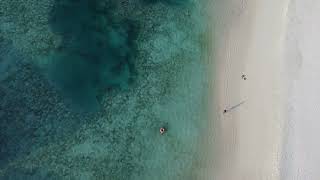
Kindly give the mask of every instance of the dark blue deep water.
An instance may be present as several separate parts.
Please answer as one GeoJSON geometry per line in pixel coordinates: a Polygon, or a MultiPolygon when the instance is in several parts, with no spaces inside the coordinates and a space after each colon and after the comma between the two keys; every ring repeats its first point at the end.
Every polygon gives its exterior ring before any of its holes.
{"type": "Polygon", "coordinates": [[[169,180],[196,179],[197,157],[199,153],[198,143],[206,123],[206,105],[207,69],[202,59],[205,28],[200,0],[44,0],[39,1],[4,0],[0,1],[0,180],[48,180],[52,179],[99,180],[151,180],[164,179],[169,180]],[[163,136],[159,134],[159,127],[165,127],[167,131],[163,136]]]}
{"type": "Polygon", "coordinates": [[[109,88],[114,88],[128,85],[134,78],[134,56],[136,52],[135,43],[138,33],[138,22],[128,19],[124,19],[118,22],[112,19],[112,3],[101,3],[101,0],[56,0],[50,13],[50,26],[53,32],[61,36],[62,42],[58,48],[53,51],[52,57],[54,62],[49,66],[49,77],[67,97],[71,98],[73,102],[81,108],[92,110],[99,108],[96,98],[99,92],[109,88]]]}

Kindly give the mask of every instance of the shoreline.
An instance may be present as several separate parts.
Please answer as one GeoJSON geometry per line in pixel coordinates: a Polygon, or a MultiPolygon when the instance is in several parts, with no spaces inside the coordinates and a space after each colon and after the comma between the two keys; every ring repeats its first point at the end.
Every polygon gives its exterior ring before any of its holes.
{"type": "Polygon", "coordinates": [[[212,37],[213,45],[211,58],[215,60],[213,64],[212,101],[211,107],[214,109],[211,115],[211,123],[207,142],[211,150],[211,159],[207,161],[206,179],[221,179],[230,180],[242,178],[247,179],[279,179],[283,131],[286,114],[285,105],[285,88],[283,75],[284,71],[283,52],[286,22],[287,0],[266,2],[249,0],[242,3],[231,0],[226,3],[216,3],[211,5],[213,12],[221,14],[215,14],[213,18],[214,31],[212,37]],[[222,113],[225,108],[235,105],[243,101],[246,103],[224,114],[222,113]],[[240,78],[245,73],[247,80],[240,78]]]}

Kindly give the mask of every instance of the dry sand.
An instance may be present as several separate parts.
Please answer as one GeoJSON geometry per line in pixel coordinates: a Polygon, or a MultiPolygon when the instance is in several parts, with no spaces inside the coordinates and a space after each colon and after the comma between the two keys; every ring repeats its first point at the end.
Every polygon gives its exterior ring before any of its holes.
{"type": "Polygon", "coordinates": [[[320,90],[320,53],[319,49],[320,35],[320,23],[319,19],[320,15],[320,0],[291,0],[289,5],[285,55],[285,60],[287,65],[288,83],[288,92],[289,96],[287,101],[288,107],[288,120],[284,142],[284,148],[282,156],[281,180],[320,180],[320,144],[319,137],[320,123],[319,119],[320,105],[320,98],[319,94],[320,90]]]}
{"type": "Polygon", "coordinates": [[[284,121],[286,117],[285,101],[286,97],[283,54],[288,0],[225,0],[211,4],[213,26],[212,39],[212,53],[211,57],[214,61],[213,87],[212,106],[214,110],[212,114],[211,134],[209,135],[208,144],[213,148],[210,153],[214,156],[203,169],[204,177],[198,179],[219,180],[271,180],[280,178],[280,167],[284,121]],[[222,113],[226,107],[231,107],[243,101],[245,103],[227,113],[222,113]],[[245,73],[247,80],[240,78],[245,73]]]}

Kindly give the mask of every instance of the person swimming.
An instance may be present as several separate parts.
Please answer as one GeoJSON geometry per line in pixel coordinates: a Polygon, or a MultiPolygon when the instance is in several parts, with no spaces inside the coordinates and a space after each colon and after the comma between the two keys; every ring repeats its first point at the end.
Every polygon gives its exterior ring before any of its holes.
{"type": "Polygon", "coordinates": [[[165,133],[166,129],[163,127],[160,128],[160,133],[161,135],[165,133]]]}

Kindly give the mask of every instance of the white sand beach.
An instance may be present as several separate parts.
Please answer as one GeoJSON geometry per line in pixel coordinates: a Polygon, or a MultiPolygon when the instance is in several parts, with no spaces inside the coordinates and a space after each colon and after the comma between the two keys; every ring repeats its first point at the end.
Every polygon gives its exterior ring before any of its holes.
{"type": "Polygon", "coordinates": [[[286,34],[288,0],[230,0],[211,3],[214,23],[212,41],[212,59],[214,59],[214,80],[212,84],[214,90],[212,100],[214,110],[212,116],[211,134],[208,142],[213,149],[214,158],[210,160],[205,179],[230,180],[267,180],[280,179],[280,170],[284,123],[287,115],[286,110],[286,100],[287,96],[285,79],[284,45],[286,34]],[[243,104],[225,113],[223,111],[243,101],[243,104]],[[246,76],[246,80],[242,79],[242,75],[246,76]]]}
{"type": "Polygon", "coordinates": [[[288,118],[284,140],[284,149],[282,154],[281,177],[282,180],[320,180],[320,144],[318,139],[320,136],[320,127],[319,114],[320,100],[319,96],[320,88],[320,53],[319,48],[320,34],[320,23],[319,19],[320,15],[320,1],[316,0],[291,0],[288,9],[288,21],[286,37],[285,60],[287,67],[288,96],[287,104],[288,118]]]}

